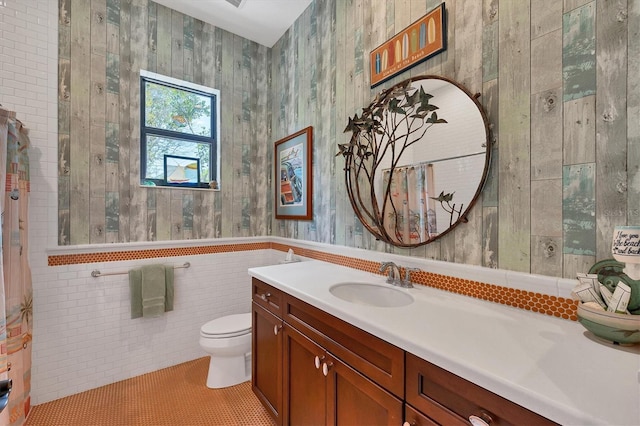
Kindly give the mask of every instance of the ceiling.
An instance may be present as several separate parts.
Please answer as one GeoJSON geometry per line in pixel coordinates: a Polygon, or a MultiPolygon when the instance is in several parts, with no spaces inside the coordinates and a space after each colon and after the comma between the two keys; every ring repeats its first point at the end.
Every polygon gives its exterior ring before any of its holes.
{"type": "Polygon", "coordinates": [[[198,19],[268,47],[272,47],[291,26],[313,0],[177,0],[153,0],[157,3],[198,19]],[[229,3],[241,3],[239,8],[229,3]]]}

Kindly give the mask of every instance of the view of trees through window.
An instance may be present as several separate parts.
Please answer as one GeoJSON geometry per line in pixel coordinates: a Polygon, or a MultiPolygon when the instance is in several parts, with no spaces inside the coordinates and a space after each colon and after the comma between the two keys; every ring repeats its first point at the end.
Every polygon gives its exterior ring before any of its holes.
{"type": "Polygon", "coordinates": [[[165,82],[143,75],[142,79],[143,95],[143,104],[141,134],[141,150],[143,157],[142,178],[142,185],[166,186],[208,187],[210,181],[217,180],[216,135],[216,106],[217,96],[213,93],[208,93],[177,85],[175,81],[165,82]]]}

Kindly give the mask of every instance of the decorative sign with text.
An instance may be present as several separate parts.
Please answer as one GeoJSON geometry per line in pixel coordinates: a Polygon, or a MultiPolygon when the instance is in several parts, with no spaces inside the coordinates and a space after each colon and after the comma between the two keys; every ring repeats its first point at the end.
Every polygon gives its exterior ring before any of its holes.
{"type": "Polygon", "coordinates": [[[612,253],[614,257],[619,256],[636,256],[640,257],[640,227],[636,226],[620,226],[615,228],[614,232],[612,248],[612,253]]]}
{"type": "Polygon", "coordinates": [[[444,2],[392,38],[375,49],[370,54],[370,64],[371,88],[425,60],[445,50],[446,45],[445,4],[444,2]]]}

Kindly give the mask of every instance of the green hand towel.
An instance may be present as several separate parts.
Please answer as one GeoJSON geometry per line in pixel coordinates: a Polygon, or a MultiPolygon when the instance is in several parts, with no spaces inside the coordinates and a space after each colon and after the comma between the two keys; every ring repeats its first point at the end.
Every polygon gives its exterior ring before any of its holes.
{"type": "Polygon", "coordinates": [[[165,297],[166,293],[165,274],[165,267],[162,265],[146,265],[141,268],[142,274],[142,307],[143,317],[156,317],[162,315],[165,309],[165,297]]]}
{"type": "MultiPolygon", "coordinates": [[[[159,281],[163,273],[164,287],[163,302],[157,299],[154,307],[150,307],[153,301],[147,301],[146,315],[143,306],[143,268],[129,270],[129,277],[131,314],[132,319],[144,317],[161,315],[162,311],[168,312],[173,310],[174,288],[174,268],[171,266],[159,266],[164,269],[152,270],[146,275],[147,279],[152,278],[159,281]],[[159,308],[162,304],[162,309],[159,308]]],[[[149,296],[149,291],[146,292],[147,296],[149,296]]],[[[160,293],[158,288],[158,298],[160,293]]]]}

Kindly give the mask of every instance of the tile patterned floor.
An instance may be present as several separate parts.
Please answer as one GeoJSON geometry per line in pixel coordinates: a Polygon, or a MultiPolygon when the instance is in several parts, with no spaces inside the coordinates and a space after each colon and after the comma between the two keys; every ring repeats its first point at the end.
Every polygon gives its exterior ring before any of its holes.
{"type": "Polygon", "coordinates": [[[274,426],[273,422],[252,392],[250,382],[222,389],[208,389],[205,384],[209,359],[206,357],[53,401],[33,407],[25,425],[30,426],[93,426],[108,425],[112,426],[213,425],[255,425],[274,426]]]}

